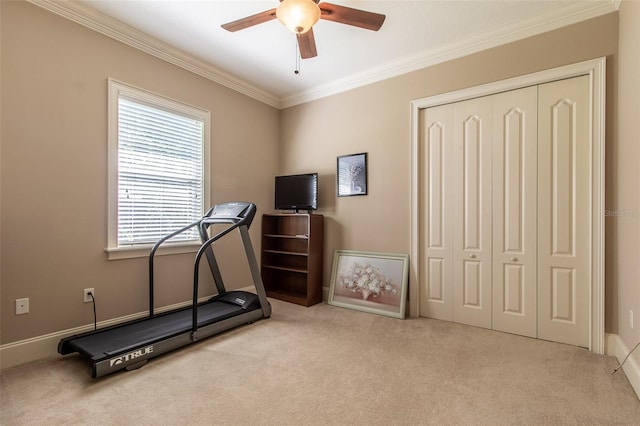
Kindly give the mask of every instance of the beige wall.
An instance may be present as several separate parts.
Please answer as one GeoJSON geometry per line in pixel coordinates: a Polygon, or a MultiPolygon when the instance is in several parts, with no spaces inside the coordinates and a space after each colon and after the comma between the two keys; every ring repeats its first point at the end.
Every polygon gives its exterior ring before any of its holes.
{"type": "MultiPolygon", "coordinates": [[[[320,213],[326,216],[325,286],[329,285],[333,250],[338,249],[410,253],[410,179],[411,139],[410,102],[416,99],[544,70],[607,55],[608,90],[607,106],[615,105],[615,78],[618,29],[618,14],[614,13],[578,24],[427,68],[378,83],[285,110],[281,117],[281,172],[318,171],[321,175],[320,213]],[[369,152],[369,196],[336,198],[335,193],[336,156],[359,152],[369,152]]],[[[607,144],[613,143],[615,116],[609,111],[607,119],[607,144]]],[[[608,310],[606,317],[607,330],[616,329],[616,310],[608,310]]],[[[606,281],[606,297],[613,297],[618,290],[616,281],[606,281]]],[[[622,259],[630,260],[631,253],[619,254],[617,258],[607,257],[607,265],[622,259]]],[[[608,163],[607,180],[615,173],[617,158],[608,163]]],[[[607,239],[607,247],[617,244],[615,240],[607,239]]]]}
{"type": "MultiPolygon", "coordinates": [[[[337,248],[408,253],[410,241],[410,101],[424,97],[607,55],[607,209],[638,210],[638,76],[639,4],[624,0],[620,11],[620,58],[618,67],[618,14],[612,14],[279,112],[267,106],[26,3],[2,1],[1,198],[1,343],[7,343],[92,322],[91,306],[80,301],[82,288],[96,287],[99,321],[141,311],[146,308],[146,258],[108,262],[103,249],[106,245],[106,78],[111,77],[212,111],[212,138],[213,202],[243,198],[257,203],[261,211],[271,211],[274,174],[313,171],[320,172],[320,205],[326,221],[325,286],[329,285],[333,251],[337,248]],[[339,198],[335,196],[336,156],[360,152],[369,152],[369,196],[339,198]],[[15,317],[14,299],[30,297],[31,314],[15,317]]],[[[620,335],[629,348],[638,340],[640,329],[638,219],[631,217],[606,219],[606,330],[620,335]],[[635,330],[628,328],[628,309],[635,310],[635,330]]],[[[163,257],[160,306],[189,299],[191,255],[163,257]]],[[[229,279],[244,276],[243,267],[226,256],[233,266],[229,279]]],[[[259,246],[258,225],[251,230],[255,246],[259,246]]]]}
{"type": "MultiPolygon", "coordinates": [[[[147,258],[106,261],[107,167],[107,78],[113,78],[211,111],[212,123],[211,140],[212,202],[244,200],[256,202],[260,210],[272,205],[272,181],[277,169],[277,147],[279,136],[278,110],[132,48],[28,3],[2,1],[1,5],[2,77],[1,120],[2,248],[1,271],[2,344],[92,323],[93,319],[91,304],[82,303],[82,289],[95,287],[99,321],[143,311],[147,308],[147,258]],[[15,316],[15,298],[30,297],[29,315],[15,316]]],[[[157,305],[161,306],[185,301],[191,297],[193,254],[160,257],[157,305]]],[[[251,284],[245,264],[232,260],[239,247],[234,241],[219,261],[230,287],[241,287],[251,284]]],[[[254,244],[259,248],[259,225],[251,228],[254,244]]]]}
{"type": "MultiPolygon", "coordinates": [[[[617,283],[617,295],[612,295],[616,301],[617,327],[615,332],[630,351],[640,340],[640,171],[638,164],[640,157],[640,12],[640,2],[623,0],[620,9],[620,25],[618,73],[617,138],[615,148],[609,152],[614,164],[606,177],[611,180],[611,196],[608,200],[608,209],[622,212],[624,216],[609,216],[606,220],[607,231],[611,233],[612,239],[606,247],[612,251],[612,256],[607,258],[607,268],[611,269],[610,279],[617,283]],[[629,310],[634,310],[634,328],[629,325],[629,310]]],[[[636,350],[634,354],[635,360],[640,362],[640,351],[636,350]]]]}

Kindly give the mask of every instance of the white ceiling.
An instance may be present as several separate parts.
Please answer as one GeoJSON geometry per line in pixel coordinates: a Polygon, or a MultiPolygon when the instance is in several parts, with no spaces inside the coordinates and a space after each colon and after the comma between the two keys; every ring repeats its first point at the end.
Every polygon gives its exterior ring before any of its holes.
{"type": "MultiPolygon", "coordinates": [[[[92,15],[92,21],[116,27],[129,38],[144,38],[146,45],[172,52],[184,52],[188,61],[192,59],[202,68],[231,79],[232,84],[275,106],[284,107],[413,70],[435,63],[617,10],[618,0],[505,0],[499,1],[477,0],[373,0],[332,0],[333,3],[384,14],[387,18],[380,31],[374,32],[321,19],[313,28],[319,56],[301,61],[300,73],[296,75],[296,37],[276,20],[233,33],[221,29],[221,24],[276,7],[279,0],[248,1],[198,0],[78,0],[71,3],[77,12],[92,15]]],[[[30,0],[39,5],[51,3],[55,0],[30,0]]]]}

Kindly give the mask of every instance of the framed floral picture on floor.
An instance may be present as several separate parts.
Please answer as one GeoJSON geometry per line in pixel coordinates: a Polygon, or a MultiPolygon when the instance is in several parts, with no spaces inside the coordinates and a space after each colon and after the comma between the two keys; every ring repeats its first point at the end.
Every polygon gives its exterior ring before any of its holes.
{"type": "Polygon", "coordinates": [[[409,254],[378,253],[343,250],[335,250],[328,301],[332,305],[403,319],[405,318],[408,278],[409,254]]]}

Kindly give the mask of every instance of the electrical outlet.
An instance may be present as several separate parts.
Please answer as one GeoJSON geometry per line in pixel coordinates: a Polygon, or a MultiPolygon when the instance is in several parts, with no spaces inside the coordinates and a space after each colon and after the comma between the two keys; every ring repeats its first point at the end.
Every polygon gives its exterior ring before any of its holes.
{"type": "Polygon", "coordinates": [[[20,299],[16,299],[16,315],[20,315],[29,313],[29,298],[22,298],[20,299]]]}
{"type": "Polygon", "coordinates": [[[92,294],[94,298],[95,296],[95,292],[94,288],[85,288],[83,292],[84,298],[85,299],[83,299],[85,303],[90,302],[94,301],[93,300],[90,294],[92,294]]]}
{"type": "Polygon", "coordinates": [[[629,310],[629,320],[630,328],[633,329],[634,327],[634,314],[633,310],[629,310]]]}

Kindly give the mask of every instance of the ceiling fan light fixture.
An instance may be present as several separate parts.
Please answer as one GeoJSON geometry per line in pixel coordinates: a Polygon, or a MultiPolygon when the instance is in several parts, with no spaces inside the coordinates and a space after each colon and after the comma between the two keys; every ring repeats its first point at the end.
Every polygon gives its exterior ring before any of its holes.
{"type": "Polygon", "coordinates": [[[276,15],[279,21],[295,34],[303,34],[309,31],[314,24],[320,19],[321,12],[319,7],[315,1],[311,0],[282,0],[276,11],[276,15]]]}

